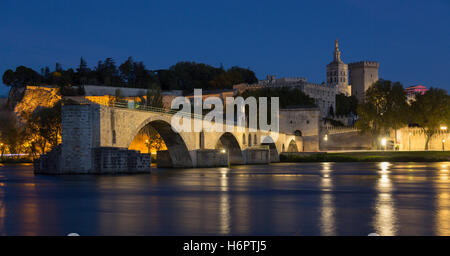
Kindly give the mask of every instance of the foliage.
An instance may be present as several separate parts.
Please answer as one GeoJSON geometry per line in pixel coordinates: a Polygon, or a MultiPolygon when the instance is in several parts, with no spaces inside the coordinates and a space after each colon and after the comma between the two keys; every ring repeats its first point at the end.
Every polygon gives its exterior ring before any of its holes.
{"type": "MultiPolygon", "coordinates": [[[[267,108],[267,120],[270,124],[271,120],[271,97],[279,97],[279,108],[302,107],[311,107],[315,106],[313,99],[297,88],[284,87],[272,88],[268,87],[264,88],[255,90],[245,90],[242,94],[238,95],[245,99],[249,97],[254,97],[257,99],[260,97],[266,97],[268,105],[267,108]]],[[[246,107],[245,114],[248,121],[249,119],[249,110],[247,105],[246,107]]],[[[259,125],[259,114],[258,112],[257,122],[259,125]]],[[[259,109],[259,101],[257,101],[258,107],[259,109]]]]}
{"type": "Polygon", "coordinates": [[[423,130],[427,137],[425,145],[425,150],[428,150],[428,146],[430,138],[439,130],[441,125],[446,125],[447,127],[450,123],[450,98],[444,90],[435,88],[431,88],[423,95],[417,95],[415,100],[411,106],[413,114],[412,119],[413,123],[419,125],[423,130]]]}
{"type": "Polygon", "coordinates": [[[236,67],[232,67],[226,71],[223,67],[217,68],[206,64],[191,62],[180,62],[172,66],[168,69],[164,69],[152,71],[147,69],[142,61],[138,62],[134,61],[131,57],[117,67],[115,61],[111,58],[107,58],[103,61],[98,61],[97,65],[93,68],[89,68],[86,61],[81,57],[79,66],[75,70],[70,68],[66,70],[57,62],[52,73],[49,67],[41,68],[40,74],[29,68],[22,66],[17,67],[15,71],[9,69],[3,75],[3,82],[8,85],[13,86],[23,86],[31,84],[41,84],[56,85],[61,88],[85,84],[121,87],[142,88],[148,88],[157,86],[164,90],[182,90],[186,92],[191,92],[193,88],[212,89],[220,89],[227,88],[231,89],[234,84],[243,83],[254,83],[258,81],[253,71],[244,68],[236,67]]]}
{"type": "Polygon", "coordinates": [[[139,135],[144,135],[144,137],[148,138],[148,142],[146,142],[146,146],[149,148],[150,152],[153,152],[166,149],[166,145],[165,145],[164,141],[160,135],[151,125],[147,125],[139,131],[139,135]]]}
{"type": "MultiPolygon", "coordinates": [[[[250,97],[252,96],[256,98],[261,97],[266,97],[270,99],[270,97],[279,97],[280,108],[285,108],[295,106],[315,106],[314,100],[299,89],[295,88],[285,87],[275,88],[271,88],[267,87],[269,88],[264,88],[256,90],[247,90],[243,92],[240,96],[244,98],[250,97]]],[[[268,104],[270,101],[268,99],[268,104]]]]}
{"type": "Polygon", "coordinates": [[[34,153],[38,147],[43,155],[49,148],[52,148],[58,145],[58,139],[61,135],[61,102],[59,102],[50,108],[37,108],[32,114],[30,118],[27,123],[27,127],[32,138],[32,152],[34,153]]]}
{"type": "Polygon", "coordinates": [[[409,109],[406,100],[406,96],[402,85],[398,82],[392,84],[392,82],[387,80],[379,80],[370,87],[366,92],[365,102],[359,105],[357,110],[359,118],[356,123],[356,127],[361,130],[362,133],[371,135],[375,140],[372,144],[378,144],[378,137],[387,135],[389,131],[393,130],[395,131],[408,123],[409,114],[409,109]]]}
{"type": "Polygon", "coordinates": [[[147,90],[146,101],[146,105],[149,106],[159,108],[164,108],[163,99],[160,88],[156,86],[153,86],[153,87],[147,90]]]}
{"type": "Polygon", "coordinates": [[[42,78],[38,73],[31,69],[24,66],[18,66],[15,71],[9,69],[4,72],[2,79],[4,84],[8,85],[9,86],[22,86],[28,84],[33,85],[42,82],[42,78]]]}
{"type": "Polygon", "coordinates": [[[12,154],[17,154],[23,151],[22,149],[24,144],[28,137],[27,133],[23,126],[21,126],[16,117],[14,113],[6,110],[1,112],[0,113],[0,142],[3,143],[1,150],[2,155],[6,151],[12,154]]]}
{"type": "Polygon", "coordinates": [[[336,95],[336,110],[335,114],[339,116],[347,116],[351,114],[356,114],[357,112],[358,101],[356,97],[357,96],[351,95],[353,96],[347,96],[341,93],[336,95]]]}

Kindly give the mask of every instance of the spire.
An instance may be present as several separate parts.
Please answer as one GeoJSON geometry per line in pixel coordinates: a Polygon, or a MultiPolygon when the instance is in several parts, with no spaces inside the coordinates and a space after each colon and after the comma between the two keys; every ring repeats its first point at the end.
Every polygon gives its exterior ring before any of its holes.
{"type": "Polygon", "coordinates": [[[334,60],[334,62],[341,62],[340,55],[339,47],[338,43],[338,39],[336,39],[335,42],[334,60]]]}

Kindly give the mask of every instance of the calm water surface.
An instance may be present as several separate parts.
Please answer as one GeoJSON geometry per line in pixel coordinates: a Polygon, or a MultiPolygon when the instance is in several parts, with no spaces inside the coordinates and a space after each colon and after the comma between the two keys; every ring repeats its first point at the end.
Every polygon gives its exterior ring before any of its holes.
{"type": "Polygon", "coordinates": [[[34,175],[31,166],[0,166],[0,235],[64,235],[74,231],[82,235],[282,235],[365,235],[375,232],[381,235],[450,235],[450,162],[444,163],[305,163],[293,164],[283,163],[266,166],[237,166],[232,168],[188,169],[154,169],[154,173],[147,175],[100,176],[50,176],[34,175]]]}

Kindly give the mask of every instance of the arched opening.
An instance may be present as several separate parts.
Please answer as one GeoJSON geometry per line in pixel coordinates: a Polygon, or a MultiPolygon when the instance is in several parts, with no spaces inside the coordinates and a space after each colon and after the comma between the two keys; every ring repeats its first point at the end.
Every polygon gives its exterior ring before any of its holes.
{"type": "Polygon", "coordinates": [[[302,132],[299,130],[295,130],[294,133],[295,136],[302,136],[302,132]]]}
{"type": "Polygon", "coordinates": [[[244,162],[241,149],[238,142],[234,136],[231,133],[225,132],[219,139],[216,146],[217,149],[223,149],[227,150],[229,158],[230,164],[243,164],[244,162]]]}
{"type": "Polygon", "coordinates": [[[299,151],[296,143],[295,140],[291,140],[288,146],[287,152],[297,152],[299,151]]]}
{"type": "Polygon", "coordinates": [[[270,153],[269,151],[270,157],[270,161],[273,162],[279,162],[279,155],[277,150],[276,145],[274,141],[270,136],[267,136],[262,140],[261,145],[266,145],[269,147],[270,153]]]}
{"type": "Polygon", "coordinates": [[[192,160],[190,156],[189,151],[185,143],[180,134],[174,131],[169,123],[161,120],[155,120],[157,121],[152,121],[142,127],[137,133],[137,134],[129,146],[129,149],[138,150],[145,153],[150,152],[156,161],[158,167],[192,167],[192,160]]]}

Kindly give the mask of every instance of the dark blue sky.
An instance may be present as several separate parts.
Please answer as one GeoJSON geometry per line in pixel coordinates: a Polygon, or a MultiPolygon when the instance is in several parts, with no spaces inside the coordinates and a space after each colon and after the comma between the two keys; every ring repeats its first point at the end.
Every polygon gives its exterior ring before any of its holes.
{"type": "MultiPolygon", "coordinates": [[[[82,0],[72,1],[56,0],[52,1],[38,0],[0,0],[0,75],[7,69],[22,65],[32,67],[37,71],[48,64],[53,70],[55,62],[60,62],[64,68],[75,67],[79,62],[80,55],[85,58],[91,67],[99,60],[112,56],[118,64],[130,56],[143,61],[149,69],[166,68],[179,61],[196,61],[218,66],[222,63],[226,68],[235,65],[252,68],[260,79],[269,73],[278,76],[304,76],[313,82],[325,81],[325,65],[331,61],[335,38],[339,38],[343,61],[347,63],[362,60],[375,60],[380,62],[380,74],[382,78],[403,82],[405,86],[420,84],[450,89],[450,0],[369,1],[355,0],[325,1],[251,1],[241,0],[213,1],[146,1],[82,0]]],[[[5,94],[8,89],[0,84],[0,94],[5,94]]]]}

